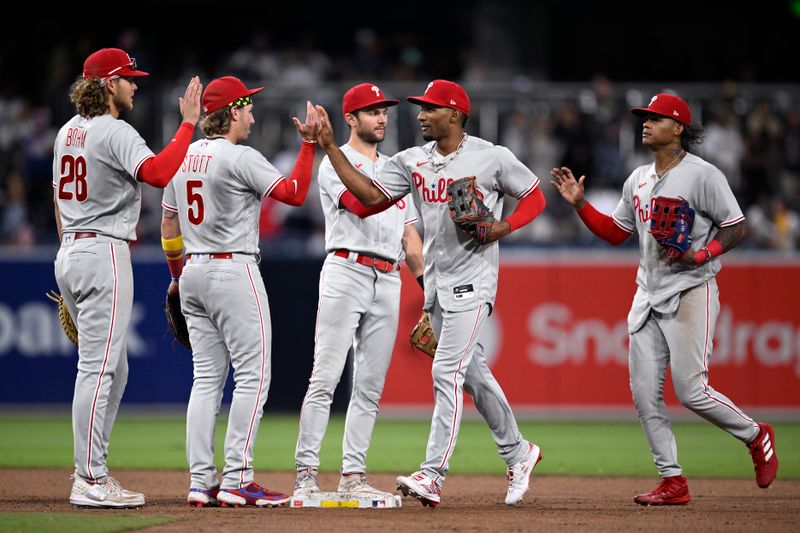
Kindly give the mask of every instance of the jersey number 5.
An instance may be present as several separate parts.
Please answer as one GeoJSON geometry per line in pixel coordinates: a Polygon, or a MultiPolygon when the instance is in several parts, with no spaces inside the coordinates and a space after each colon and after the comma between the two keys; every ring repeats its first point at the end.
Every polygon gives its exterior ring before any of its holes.
{"type": "Polygon", "coordinates": [[[64,155],[61,159],[60,171],[61,175],[58,194],[59,199],[68,200],[73,199],[73,192],[66,190],[66,185],[75,181],[75,188],[74,197],[80,202],[85,201],[88,196],[88,185],[86,179],[87,168],[85,159],[81,156],[74,157],[70,155],[64,155]]]}
{"type": "Polygon", "coordinates": [[[199,191],[203,184],[202,180],[187,180],[186,184],[187,196],[187,201],[189,205],[188,214],[188,219],[192,224],[197,225],[201,224],[204,218],[204,204],[202,196],[199,191]],[[192,204],[196,203],[197,204],[196,211],[192,204]]]}

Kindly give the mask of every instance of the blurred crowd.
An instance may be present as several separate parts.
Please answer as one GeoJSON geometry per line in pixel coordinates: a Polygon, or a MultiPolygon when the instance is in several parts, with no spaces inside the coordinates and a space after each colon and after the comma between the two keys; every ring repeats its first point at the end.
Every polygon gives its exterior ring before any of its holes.
{"type": "MultiPolygon", "coordinates": [[[[134,124],[156,153],[177,127],[177,117],[161,118],[176,111],[174,96],[191,74],[200,73],[205,82],[218,75],[233,74],[254,84],[271,86],[256,103],[256,126],[249,144],[263,152],[287,176],[293,166],[299,145],[288,116],[299,113],[306,98],[326,104],[334,116],[342,94],[351,84],[367,80],[377,82],[394,99],[422,92],[431,78],[450,77],[465,85],[474,103],[467,131],[506,146],[538,175],[549,203],[543,214],[503,242],[515,246],[601,246],[548,184],[551,167],[567,165],[578,175],[586,174],[588,198],[603,212],[612,211],[620,196],[622,184],[633,169],[652,160],[640,143],[641,121],[627,111],[633,106],[646,104],[652,94],[665,88],[635,89],[635,84],[618,84],[600,76],[582,83],[557,84],[494,69],[474,55],[462,54],[456,72],[440,73],[418,48],[401,40],[389,46],[374,32],[366,28],[355,33],[352,50],[342,56],[324,52],[310,37],[289,49],[275,49],[266,34],[255,34],[247,44],[201,69],[194,69],[192,61],[141,84],[133,113],[123,118],[134,124]],[[292,109],[271,121],[268,114],[282,106],[292,109]]],[[[688,99],[697,120],[705,127],[705,141],[695,152],[724,171],[750,223],[751,232],[745,246],[794,253],[800,245],[800,94],[797,86],[782,91],[754,90],[728,82],[701,86],[676,83],[669,87],[688,99]]],[[[66,50],[55,48],[41,94],[32,95],[3,86],[0,92],[0,245],[26,247],[57,242],[52,203],[52,150],[57,129],[74,113],[66,95],[80,65],[66,50]]],[[[262,249],[289,253],[323,252],[324,225],[317,190],[313,184],[306,205],[296,209],[265,199],[261,218],[262,249]]],[[[381,150],[388,154],[421,142],[416,124],[416,107],[406,104],[392,111],[395,121],[381,150]]],[[[160,192],[144,186],[139,243],[158,244],[160,216],[160,192]]],[[[122,34],[119,45],[137,57],[135,35],[122,34]]],[[[138,56],[138,65],[148,71],[157,58],[138,56]]],[[[347,134],[341,121],[336,125],[338,138],[343,142],[347,134]]],[[[515,207],[509,198],[504,209],[509,212],[515,207]]]]}

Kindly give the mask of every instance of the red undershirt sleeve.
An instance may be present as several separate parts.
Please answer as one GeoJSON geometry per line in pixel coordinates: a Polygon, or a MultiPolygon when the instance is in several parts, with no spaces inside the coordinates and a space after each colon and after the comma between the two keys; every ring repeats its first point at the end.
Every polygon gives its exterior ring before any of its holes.
{"type": "Polygon", "coordinates": [[[303,142],[300,152],[292,172],[288,179],[284,179],[271,191],[270,196],[284,203],[294,206],[299,206],[303,204],[307,195],[311,181],[316,143],[303,142]]]}
{"type": "Polygon", "coordinates": [[[545,196],[538,187],[529,194],[520,200],[512,214],[508,216],[506,220],[509,224],[510,230],[512,232],[529,223],[539,215],[544,210],[546,203],[545,196]]]}
{"type": "Polygon", "coordinates": [[[158,188],[164,188],[177,172],[185,156],[192,139],[195,127],[192,123],[183,122],[173,138],[159,154],[144,161],[139,168],[137,179],[158,188]]]}
{"type": "Polygon", "coordinates": [[[343,193],[340,198],[340,206],[344,206],[349,211],[362,219],[383,211],[396,204],[400,198],[386,201],[370,207],[365,206],[348,190],[343,193]]]}
{"type": "Polygon", "coordinates": [[[631,234],[631,233],[623,229],[615,223],[612,217],[599,212],[587,201],[583,208],[577,209],[577,213],[590,231],[613,245],[618,245],[625,241],[631,234]]]}

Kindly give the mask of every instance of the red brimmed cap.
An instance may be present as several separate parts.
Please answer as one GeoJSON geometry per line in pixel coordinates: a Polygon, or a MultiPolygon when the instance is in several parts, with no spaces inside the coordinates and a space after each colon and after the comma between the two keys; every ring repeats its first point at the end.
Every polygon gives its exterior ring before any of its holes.
{"type": "Polygon", "coordinates": [[[459,84],[446,80],[435,80],[429,83],[424,95],[420,96],[411,96],[407,97],[407,101],[417,104],[427,103],[435,106],[452,108],[460,111],[466,115],[469,115],[470,109],[470,100],[465,90],[459,84]]]}
{"type": "Polygon", "coordinates": [[[125,51],[117,48],[103,48],[93,53],[85,60],[83,70],[83,76],[86,78],[107,78],[113,76],[128,77],[145,76],[149,75],[147,72],[136,70],[137,65],[135,59],[130,57],[125,51]]]}
{"type": "Polygon", "coordinates": [[[202,98],[202,103],[203,111],[207,114],[212,113],[234,102],[240,98],[248,97],[263,90],[264,87],[249,89],[244,85],[242,81],[233,76],[226,76],[214,80],[208,84],[202,98]]]}
{"type": "Polygon", "coordinates": [[[685,100],[675,95],[665,93],[661,93],[654,96],[646,108],[634,108],[630,110],[635,115],[644,117],[651,114],[671,118],[685,125],[691,124],[691,112],[689,107],[685,100]]]}
{"type": "Polygon", "coordinates": [[[390,99],[386,99],[380,88],[373,84],[369,83],[362,83],[351,88],[344,94],[342,107],[344,115],[371,106],[382,104],[387,106],[394,106],[400,103],[398,100],[390,99]]]}

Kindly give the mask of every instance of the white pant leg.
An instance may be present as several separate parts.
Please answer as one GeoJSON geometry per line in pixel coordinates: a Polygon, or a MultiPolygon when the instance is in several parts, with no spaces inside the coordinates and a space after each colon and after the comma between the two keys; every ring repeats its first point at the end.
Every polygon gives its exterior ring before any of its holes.
{"type": "Polygon", "coordinates": [[[121,241],[99,238],[79,240],[61,247],[56,260],[56,279],[79,331],[78,368],[72,407],[75,471],[86,480],[102,480],[107,476],[106,458],[108,450],[108,442],[127,380],[127,367],[126,335],[131,315],[133,296],[133,279],[128,244],[121,241]]]}
{"type": "Polygon", "coordinates": [[[463,387],[466,373],[474,355],[478,339],[489,312],[489,305],[483,304],[474,309],[461,312],[444,311],[436,301],[431,311],[432,321],[439,334],[437,352],[432,365],[435,404],[427,447],[425,460],[420,467],[434,479],[442,482],[447,472],[449,459],[454,450],[463,413],[463,387]]]}
{"type": "Polygon", "coordinates": [[[352,392],[346,416],[342,447],[343,451],[342,473],[366,472],[366,457],[379,408],[379,404],[391,358],[396,336],[399,313],[400,289],[401,284],[399,273],[383,273],[372,270],[371,275],[375,278],[373,296],[356,332],[353,348],[354,359],[352,392]]]}
{"type": "Polygon", "coordinates": [[[651,315],[639,330],[630,335],[629,361],[630,385],[636,410],[650,447],[654,462],[661,477],[682,475],[682,468],[678,462],[677,445],[663,397],[663,388],[670,357],[668,346],[655,318],[651,315]]]}
{"type": "Polygon", "coordinates": [[[230,362],[230,358],[221,335],[207,315],[204,302],[205,278],[205,271],[192,265],[187,265],[181,278],[180,285],[182,310],[186,319],[193,352],[193,384],[187,408],[186,437],[186,451],[191,479],[190,488],[210,489],[219,484],[214,458],[215,452],[215,430],[224,388],[230,362]]]}
{"type": "Polygon", "coordinates": [[[477,409],[488,425],[496,445],[498,452],[509,467],[521,461],[527,450],[527,444],[520,432],[511,407],[502,389],[487,364],[484,354],[483,345],[479,339],[473,359],[467,370],[463,389],[472,397],[477,409]]]}
{"type": "Polygon", "coordinates": [[[376,274],[373,270],[358,264],[351,263],[329,256],[324,263],[320,276],[318,309],[315,336],[314,363],[307,392],[304,398],[301,411],[295,457],[297,467],[318,467],[321,444],[328,425],[333,395],[346,363],[348,353],[362,317],[367,313],[374,294],[374,282],[376,274]]]}
{"type": "Polygon", "coordinates": [[[713,346],[712,342],[720,308],[718,286],[713,278],[709,282],[685,292],[681,297],[678,312],[674,315],[657,319],[669,347],[671,362],[671,372],[677,399],[687,408],[745,443],[752,441],[757,435],[759,430],[757,423],[743,412],[726,396],[710,386],[708,380],[708,366],[713,346]]]}

